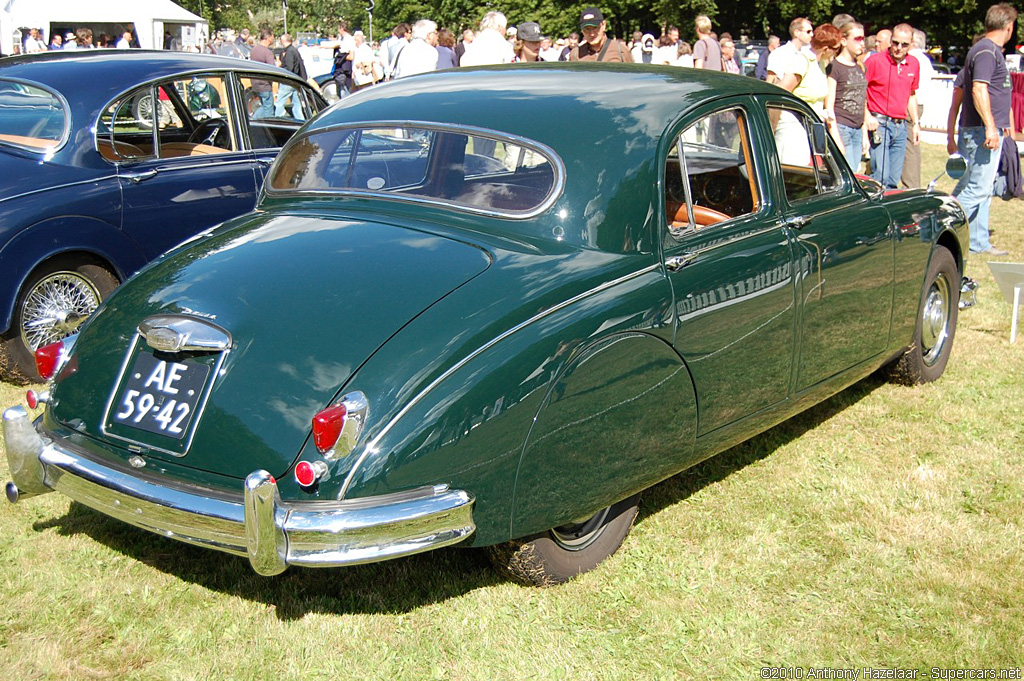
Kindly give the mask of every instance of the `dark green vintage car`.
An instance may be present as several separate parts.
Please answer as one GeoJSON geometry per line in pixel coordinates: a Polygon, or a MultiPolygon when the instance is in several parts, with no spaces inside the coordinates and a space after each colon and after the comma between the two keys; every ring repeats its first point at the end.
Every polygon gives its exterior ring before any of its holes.
{"type": "Polygon", "coordinates": [[[338,566],[386,559],[453,544],[482,547],[517,578],[540,584],[560,582],[591,568],[616,550],[633,524],[639,492],[815,404],[884,366],[910,384],[940,377],[953,345],[967,246],[966,218],[955,199],[925,190],[890,192],[854,175],[809,108],[782,90],[751,79],[686,69],[552,64],[535,68],[495,67],[433,73],[356,93],[306,125],[285,147],[271,169],[258,208],[159,258],[112,295],[76,337],[38,351],[40,371],[53,376],[42,416],[33,424],[22,406],[4,412],[10,501],[55,490],[113,517],[176,539],[248,557],[257,573],[273,576],[290,565],[338,566]]]}

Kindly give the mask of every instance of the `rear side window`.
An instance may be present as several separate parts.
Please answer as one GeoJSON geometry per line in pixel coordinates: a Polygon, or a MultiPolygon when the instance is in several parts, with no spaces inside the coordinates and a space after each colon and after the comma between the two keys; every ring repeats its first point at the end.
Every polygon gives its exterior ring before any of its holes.
{"type": "Polygon", "coordinates": [[[55,94],[40,87],[15,81],[0,80],[0,143],[12,145],[34,151],[44,152],[58,147],[64,138],[68,125],[68,113],[63,101],[55,94]]]}
{"type": "Polygon", "coordinates": [[[270,191],[328,191],[381,194],[395,198],[449,203],[454,207],[518,217],[533,214],[553,199],[561,177],[561,166],[553,152],[534,143],[467,131],[414,127],[388,127],[334,129],[310,134],[286,149],[275,164],[269,183],[270,191]]]}

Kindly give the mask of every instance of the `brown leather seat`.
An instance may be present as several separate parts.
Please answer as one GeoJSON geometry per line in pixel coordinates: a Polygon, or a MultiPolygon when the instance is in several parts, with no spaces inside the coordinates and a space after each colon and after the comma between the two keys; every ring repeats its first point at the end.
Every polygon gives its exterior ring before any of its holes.
{"type": "Polygon", "coordinates": [[[115,162],[127,159],[143,157],[147,155],[142,149],[132,144],[118,141],[111,142],[111,140],[101,138],[97,140],[98,149],[102,156],[107,160],[115,162]]]}

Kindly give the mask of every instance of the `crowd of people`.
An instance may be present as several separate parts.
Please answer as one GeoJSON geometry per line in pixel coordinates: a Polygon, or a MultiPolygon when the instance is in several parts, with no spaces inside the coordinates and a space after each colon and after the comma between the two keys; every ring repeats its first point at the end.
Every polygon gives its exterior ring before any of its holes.
{"type": "MultiPolygon", "coordinates": [[[[886,188],[921,187],[920,126],[924,103],[918,93],[926,91],[934,74],[924,32],[904,23],[866,35],[864,25],[848,14],[839,14],[829,23],[814,27],[809,19],[800,16],[790,21],[788,42],[773,35],[757,55],[753,76],[780,86],[804,101],[816,112],[855,171],[859,171],[865,158],[870,175],[886,188]]],[[[591,61],[654,64],[743,74],[736,43],[727,31],[717,35],[709,17],[700,14],[694,22],[693,43],[681,39],[679,28],[668,25],[659,37],[638,31],[627,41],[608,35],[606,18],[599,7],[588,7],[580,13],[578,31],[561,40],[545,35],[539,23],[530,21],[511,27],[503,13],[489,10],[481,19],[477,30],[466,30],[459,36],[428,19],[397,24],[384,41],[371,44],[361,30],[350,32],[347,22],[340,22],[335,42],[333,72],[339,91],[353,92],[380,82],[447,68],[523,62],[591,61]]],[[[968,159],[968,171],[954,191],[971,220],[971,251],[1006,256],[989,241],[988,208],[1003,143],[1014,144],[1009,77],[1002,50],[1013,34],[1017,13],[1011,5],[1002,2],[987,9],[984,34],[976,38],[957,80],[947,123],[947,147],[950,153],[959,152],[968,159]]],[[[303,44],[295,46],[287,33],[278,41],[267,28],[256,36],[243,29],[234,41],[251,46],[250,59],[283,66],[305,79],[303,44]]],[[[102,47],[128,48],[138,45],[129,29],[117,40],[102,35],[95,45],[91,29],[83,28],[62,37],[57,31],[47,45],[38,29],[32,29],[21,46],[25,52],[102,47]]],[[[780,157],[786,162],[787,148],[805,148],[803,125],[784,116],[773,122],[780,157]]],[[[270,98],[262,104],[266,116],[283,115],[290,99],[279,95],[276,103],[270,98]]]]}
{"type": "Polygon", "coordinates": [[[104,33],[94,36],[92,29],[83,27],[72,31],[53,31],[48,42],[43,39],[43,30],[38,28],[31,28],[20,44],[14,44],[14,54],[24,53],[29,54],[57,50],[95,49],[99,48],[122,49],[138,48],[138,42],[132,30],[128,27],[119,37],[104,33]]]}

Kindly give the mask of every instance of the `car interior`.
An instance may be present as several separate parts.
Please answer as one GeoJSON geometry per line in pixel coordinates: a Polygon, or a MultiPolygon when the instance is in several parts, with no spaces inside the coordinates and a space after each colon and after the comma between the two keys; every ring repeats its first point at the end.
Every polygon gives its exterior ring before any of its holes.
{"type": "Polygon", "coordinates": [[[684,130],[674,148],[670,151],[665,171],[665,200],[667,220],[674,231],[692,228],[701,229],[735,217],[754,212],[759,203],[757,183],[754,174],[745,114],[738,108],[707,116],[684,130]],[[680,163],[680,149],[685,163],[680,163]],[[683,175],[683,164],[686,170],[686,180],[683,175]]]}

